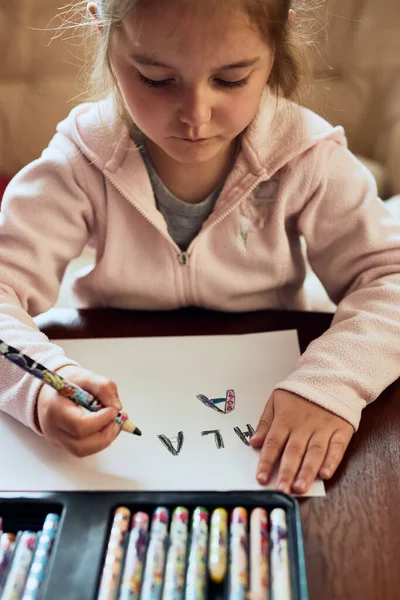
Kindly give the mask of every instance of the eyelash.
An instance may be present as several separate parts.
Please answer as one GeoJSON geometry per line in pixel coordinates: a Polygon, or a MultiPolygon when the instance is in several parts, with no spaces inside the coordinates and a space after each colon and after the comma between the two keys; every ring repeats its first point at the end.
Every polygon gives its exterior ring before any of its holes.
{"type": "MultiPolygon", "coordinates": [[[[136,74],[140,81],[145,85],[152,88],[163,88],[169,85],[171,80],[167,79],[158,81],[150,79],[146,77],[141,73],[137,70],[136,74]]],[[[230,82],[219,79],[214,80],[223,88],[230,89],[235,89],[243,87],[248,83],[250,76],[248,76],[240,80],[230,82]]]]}

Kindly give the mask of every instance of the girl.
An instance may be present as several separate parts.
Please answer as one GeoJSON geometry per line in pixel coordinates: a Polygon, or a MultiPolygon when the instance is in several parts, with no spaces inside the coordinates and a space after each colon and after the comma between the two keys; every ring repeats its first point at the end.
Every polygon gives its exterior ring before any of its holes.
{"type": "Polygon", "coordinates": [[[338,306],[331,329],[311,344],[292,373],[275,387],[262,415],[251,445],[262,448],[256,478],[265,484],[279,459],[278,490],[304,493],[317,475],[332,477],[360,420],[362,409],[398,377],[400,360],[400,227],[377,197],[374,179],[347,149],[343,129],[330,127],[324,120],[290,101],[302,76],[290,0],[100,0],[86,5],[99,39],[96,67],[106,74],[112,92],[103,100],[77,106],[59,128],[40,158],[23,169],[9,186],[4,199],[0,228],[0,337],[94,394],[109,407],[97,414],[82,416],[80,409],[5,361],[0,361],[1,408],[46,437],[49,442],[82,457],[110,445],[119,431],[113,419],[121,405],[115,383],[81,368],[37,330],[31,316],[47,310],[54,303],[67,262],[78,256],[88,241],[96,250],[96,264],[76,280],[75,293],[80,307],[109,306],[131,309],[173,309],[191,304],[229,312],[270,308],[307,309],[303,288],[305,269],[299,236],[306,238],[309,262],[338,306]]]}

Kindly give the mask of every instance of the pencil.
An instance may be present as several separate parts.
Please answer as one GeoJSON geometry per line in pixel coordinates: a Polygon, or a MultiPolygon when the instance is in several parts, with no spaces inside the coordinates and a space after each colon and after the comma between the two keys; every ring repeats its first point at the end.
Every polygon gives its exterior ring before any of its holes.
{"type": "Polygon", "coordinates": [[[126,507],[120,506],[115,511],[106,553],[97,600],[117,600],[119,584],[125,552],[129,526],[131,515],[131,511],[126,507]]]}
{"type": "MultiPolygon", "coordinates": [[[[50,370],[0,339],[0,354],[33,376],[39,379],[50,386],[63,396],[70,399],[77,404],[92,412],[96,412],[106,407],[102,403],[89,393],[78,386],[68,382],[62,378],[59,374],[50,370]]],[[[115,420],[120,425],[122,430],[126,432],[141,436],[142,434],[139,428],[134,425],[129,419],[128,415],[124,412],[119,412],[115,420]]]]}
{"type": "Polygon", "coordinates": [[[288,530],[285,510],[281,508],[274,508],[270,514],[270,520],[271,524],[270,529],[271,553],[271,589],[273,599],[278,598],[281,600],[291,600],[292,596],[291,593],[290,570],[288,544],[288,530]]]}
{"type": "Polygon", "coordinates": [[[21,600],[37,600],[41,592],[41,588],[46,573],[46,569],[52,548],[57,532],[60,519],[60,515],[53,513],[49,513],[45,519],[42,532],[38,536],[38,541],[33,556],[32,562],[29,569],[27,578],[21,600]]]}
{"type": "Polygon", "coordinates": [[[148,537],[149,517],[147,513],[140,511],[135,513],[133,517],[127,545],[126,556],[122,573],[122,578],[119,593],[118,600],[139,600],[144,566],[146,556],[148,537]]]}
{"type": "Polygon", "coordinates": [[[143,600],[160,600],[162,592],[166,553],[166,548],[168,535],[169,515],[169,511],[166,507],[160,506],[155,509],[152,518],[148,548],[145,563],[142,587],[140,598],[143,600]]]}
{"type": "Polygon", "coordinates": [[[268,540],[268,515],[265,509],[259,507],[253,509],[250,519],[250,589],[249,600],[268,600],[269,592],[268,555],[269,555],[268,540]]]}
{"type": "Polygon", "coordinates": [[[230,581],[228,597],[229,600],[243,600],[247,598],[248,578],[248,541],[247,530],[248,518],[246,509],[242,507],[235,507],[231,515],[231,521],[229,547],[230,547],[230,581]]]}
{"type": "Polygon", "coordinates": [[[227,537],[228,529],[228,514],[225,508],[217,508],[212,512],[209,539],[209,558],[208,556],[209,573],[212,580],[217,583],[222,583],[225,577],[227,569],[227,549],[228,541],[227,537]]]}
{"type": "Polygon", "coordinates": [[[205,507],[199,506],[194,510],[192,517],[191,537],[186,578],[185,600],[205,600],[207,597],[207,565],[206,561],[208,541],[208,532],[209,512],[205,507]]]}
{"type": "Polygon", "coordinates": [[[187,549],[188,527],[189,512],[187,508],[178,505],[175,509],[172,515],[170,534],[170,539],[165,568],[163,589],[162,600],[183,600],[185,589],[185,577],[187,549]]]}
{"type": "Polygon", "coordinates": [[[34,552],[37,539],[37,534],[32,531],[23,531],[15,550],[13,558],[2,593],[1,598],[12,600],[18,600],[21,598],[34,552]]]}

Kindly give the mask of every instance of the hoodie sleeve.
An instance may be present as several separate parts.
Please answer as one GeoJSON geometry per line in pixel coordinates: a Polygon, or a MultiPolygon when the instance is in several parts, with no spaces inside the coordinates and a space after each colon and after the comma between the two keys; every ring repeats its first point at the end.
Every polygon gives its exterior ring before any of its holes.
{"type": "MultiPolygon", "coordinates": [[[[37,329],[32,317],[49,309],[56,301],[61,281],[68,263],[80,254],[91,233],[94,221],[94,210],[84,189],[88,189],[84,177],[85,159],[72,142],[58,132],[40,158],[24,168],[10,183],[3,199],[0,215],[0,339],[16,347],[53,370],[65,365],[77,364],[67,358],[61,348],[49,342],[48,338],[37,329]]],[[[37,431],[34,420],[36,399],[42,383],[0,356],[0,409],[37,431]]]]}
{"type": "Polygon", "coordinates": [[[377,196],[375,180],[368,170],[343,146],[331,141],[323,141],[308,155],[303,184],[308,181],[308,201],[298,212],[297,226],[299,234],[305,237],[310,265],[322,282],[330,297],[338,305],[331,327],[322,336],[312,342],[300,358],[295,371],[274,387],[299,394],[347,420],[357,429],[363,408],[378,397],[400,374],[400,224],[377,196]]]}

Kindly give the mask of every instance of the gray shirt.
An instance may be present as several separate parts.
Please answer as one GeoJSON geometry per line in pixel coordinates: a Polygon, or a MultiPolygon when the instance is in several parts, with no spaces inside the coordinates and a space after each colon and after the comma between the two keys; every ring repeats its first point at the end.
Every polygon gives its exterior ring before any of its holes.
{"type": "Polygon", "coordinates": [[[223,182],[208,196],[201,202],[194,204],[185,202],[175,197],[167,188],[156,172],[152,164],[144,143],[144,139],[135,132],[135,140],[138,145],[147,169],[153,189],[157,207],[162,214],[166,222],[169,234],[178,246],[184,251],[199,232],[203,224],[211,213],[224,184],[223,182]]]}

